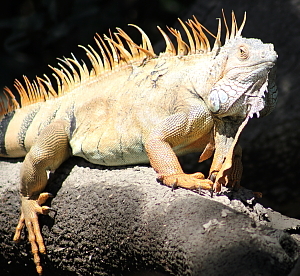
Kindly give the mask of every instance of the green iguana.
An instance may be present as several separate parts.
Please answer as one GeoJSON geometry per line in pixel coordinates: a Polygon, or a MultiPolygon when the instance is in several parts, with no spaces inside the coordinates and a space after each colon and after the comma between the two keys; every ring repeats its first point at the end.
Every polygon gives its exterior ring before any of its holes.
{"type": "Polygon", "coordinates": [[[0,157],[25,157],[21,171],[21,216],[15,232],[14,241],[19,242],[22,229],[26,225],[37,271],[42,274],[39,253],[46,253],[38,221],[38,214],[48,214],[50,208],[42,205],[52,195],[43,192],[47,182],[47,170],[55,170],[70,156],[80,156],[93,163],[110,166],[136,164],[149,162],[158,174],[158,178],[163,184],[191,189],[214,189],[217,193],[223,185],[238,188],[242,172],[241,149],[237,144],[238,137],[250,118],[254,116],[263,116],[271,112],[275,105],[277,96],[274,68],[277,56],[272,44],[263,44],[261,40],[243,38],[241,34],[245,19],[239,28],[232,12],[232,26],[230,30],[223,15],[226,30],[225,43],[221,44],[221,19],[219,22],[217,36],[212,35],[195,18],[184,23],[179,19],[189,42],[184,42],[179,31],[169,27],[170,32],[177,39],[177,49],[163,30],[158,28],[166,42],[166,51],[159,55],[155,55],[150,40],[139,27],[133,25],[142,35],[142,45],[138,45],[122,30],[102,39],[98,34],[95,39],[99,49],[99,53],[90,46],[83,47],[92,65],[92,69],[77,61],[75,57],[60,59],[59,69],[52,67],[56,81],[54,86],[48,77],[38,78],[32,83],[24,76],[25,86],[16,79],[15,87],[20,95],[20,105],[9,88],[4,88],[4,96],[0,102],[0,157]],[[199,162],[214,156],[207,180],[202,173],[184,174],[176,156],[190,152],[202,152],[199,162]],[[214,44],[211,48],[207,34],[214,36],[214,44]]]}

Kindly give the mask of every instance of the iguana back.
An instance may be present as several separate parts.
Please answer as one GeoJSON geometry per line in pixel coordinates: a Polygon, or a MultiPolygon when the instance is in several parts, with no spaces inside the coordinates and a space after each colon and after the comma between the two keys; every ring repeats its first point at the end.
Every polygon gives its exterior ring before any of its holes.
{"type": "MultiPolygon", "coordinates": [[[[44,128],[56,120],[64,120],[68,122],[68,134],[73,155],[80,156],[94,163],[106,165],[114,165],[135,164],[149,162],[144,145],[151,130],[167,117],[178,112],[181,108],[183,112],[190,112],[191,105],[200,111],[206,113],[203,133],[210,132],[213,123],[211,114],[202,99],[197,96],[193,90],[191,74],[191,70],[197,71],[197,81],[205,83],[208,71],[207,66],[214,55],[212,52],[198,54],[181,56],[166,54],[147,60],[131,61],[130,65],[124,64],[110,71],[105,70],[98,76],[85,76],[86,72],[81,74],[81,81],[77,84],[72,84],[73,88],[68,88],[61,96],[48,99],[44,102],[33,103],[16,110],[12,113],[7,115],[6,122],[9,122],[4,140],[1,144],[1,156],[12,157],[18,157],[25,156],[37,139],[44,128]]],[[[205,85],[196,93],[203,94],[210,90],[212,86],[205,85]]],[[[25,92],[20,95],[33,95],[32,88],[21,88],[25,92]]],[[[71,62],[66,60],[68,67],[71,67],[71,62]]],[[[190,151],[200,151],[204,149],[191,149],[190,151]]],[[[81,65],[77,64],[80,69],[85,70],[81,65]]],[[[41,85],[37,94],[41,94],[41,85]]],[[[181,145],[176,151],[178,151],[185,145],[181,145]]],[[[194,140],[200,138],[194,135],[194,140]]],[[[66,75],[60,77],[67,79],[66,75]]],[[[56,74],[61,74],[55,69],[56,74]]]]}

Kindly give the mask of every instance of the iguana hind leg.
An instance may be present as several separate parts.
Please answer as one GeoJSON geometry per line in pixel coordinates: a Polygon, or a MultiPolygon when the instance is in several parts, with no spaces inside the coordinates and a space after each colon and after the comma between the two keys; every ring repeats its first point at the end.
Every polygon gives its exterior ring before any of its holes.
{"type": "Polygon", "coordinates": [[[50,208],[42,205],[50,195],[46,193],[40,193],[44,190],[47,183],[47,170],[54,170],[59,167],[61,163],[67,159],[70,155],[68,139],[65,128],[65,123],[62,121],[56,121],[45,128],[26,156],[21,169],[21,215],[13,240],[18,242],[20,239],[21,232],[25,224],[28,231],[28,238],[31,244],[31,247],[37,271],[41,276],[42,272],[42,268],[40,262],[39,252],[44,253],[46,252],[38,221],[38,214],[48,214],[50,208]]]}

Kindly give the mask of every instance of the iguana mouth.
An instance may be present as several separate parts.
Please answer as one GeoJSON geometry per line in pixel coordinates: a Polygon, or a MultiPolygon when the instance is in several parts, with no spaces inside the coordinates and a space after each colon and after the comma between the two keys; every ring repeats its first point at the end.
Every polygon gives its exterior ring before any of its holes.
{"type": "Polygon", "coordinates": [[[228,69],[223,72],[225,72],[224,75],[225,75],[236,69],[240,70],[244,68],[248,68],[250,73],[255,73],[255,71],[259,71],[265,69],[263,70],[268,70],[274,67],[276,63],[272,61],[262,61],[264,62],[259,62],[249,65],[238,66],[228,69]],[[256,70],[255,67],[258,67],[256,70]],[[261,68],[262,67],[264,68],[261,68]]]}
{"type": "Polygon", "coordinates": [[[275,64],[275,62],[271,61],[266,61],[264,62],[260,62],[259,64],[259,62],[252,65],[250,67],[260,66],[262,65],[266,65],[263,67],[268,69],[272,68],[275,64]]]}

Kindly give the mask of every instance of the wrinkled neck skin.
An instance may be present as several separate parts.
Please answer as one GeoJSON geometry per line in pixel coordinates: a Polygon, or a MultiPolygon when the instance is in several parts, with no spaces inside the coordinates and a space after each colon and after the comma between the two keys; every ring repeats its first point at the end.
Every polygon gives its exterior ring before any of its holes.
{"type": "MultiPolygon", "coordinates": [[[[214,142],[213,140],[215,151],[214,156],[210,171],[210,176],[214,175],[215,179],[215,184],[217,191],[220,190],[220,185],[233,185],[228,182],[228,177],[234,161],[234,151],[237,146],[238,140],[241,133],[251,117],[255,114],[259,117],[259,112],[264,109],[264,94],[268,86],[268,81],[266,78],[262,78],[252,85],[244,86],[244,94],[235,101],[229,109],[227,107],[224,111],[224,114],[219,114],[214,116],[214,142]]],[[[222,106],[220,106],[220,110],[222,110],[222,106]]]]}
{"type": "MultiPolygon", "coordinates": [[[[214,142],[213,140],[215,151],[214,156],[210,171],[210,176],[214,175],[216,177],[214,182],[217,190],[220,190],[220,185],[233,185],[228,182],[228,177],[234,161],[234,151],[237,145],[240,134],[250,119],[255,113],[258,118],[261,111],[265,111],[265,113],[270,113],[269,106],[266,111],[265,104],[266,99],[264,95],[268,89],[268,79],[263,79],[263,78],[252,86],[246,88],[246,93],[235,102],[227,113],[226,115],[233,117],[221,117],[215,116],[214,119],[214,142]],[[259,92],[251,94],[251,90],[259,92]],[[248,96],[252,94],[257,94],[254,96],[248,96]],[[236,121],[233,119],[236,118],[236,121]]],[[[274,107],[273,102],[272,104],[272,110],[274,107]]]]}
{"type": "Polygon", "coordinates": [[[278,91],[276,84],[276,66],[274,66],[270,71],[268,78],[267,90],[265,92],[265,97],[262,97],[261,101],[262,100],[264,104],[264,105],[263,109],[259,112],[259,116],[261,117],[266,116],[271,113],[274,109],[276,105],[277,101],[278,91]]]}
{"type": "MultiPolygon", "coordinates": [[[[248,99],[247,97],[243,100],[247,102],[242,105],[248,108],[242,112],[246,112],[244,119],[238,118],[237,122],[229,121],[225,118],[219,118],[215,117],[213,141],[214,147],[215,149],[214,156],[209,175],[214,175],[214,179],[216,190],[220,191],[220,185],[228,186],[228,175],[233,164],[234,158],[234,151],[237,146],[238,140],[242,131],[250,119],[255,113],[259,118],[259,115],[264,116],[271,112],[274,108],[277,98],[277,89],[274,82],[269,83],[267,79],[260,88],[260,90],[266,90],[266,98],[261,95],[248,99]]],[[[255,90],[255,87],[251,88],[255,90]]]]}
{"type": "Polygon", "coordinates": [[[245,91],[243,95],[239,98],[236,101],[230,108],[225,111],[225,116],[215,116],[214,140],[215,152],[213,161],[210,172],[210,175],[215,172],[219,172],[215,182],[223,185],[227,185],[225,176],[228,170],[231,168],[234,156],[234,150],[237,144],[240,134],[248,122],[249,119],[256,115],[257,117],[266,115],[274,109],[277,98],[277,90],[272,74],[270,77],[267,73],[266,77],[262,76],[259,80],[252,85],[244,87],[245,91]]]}

